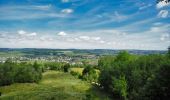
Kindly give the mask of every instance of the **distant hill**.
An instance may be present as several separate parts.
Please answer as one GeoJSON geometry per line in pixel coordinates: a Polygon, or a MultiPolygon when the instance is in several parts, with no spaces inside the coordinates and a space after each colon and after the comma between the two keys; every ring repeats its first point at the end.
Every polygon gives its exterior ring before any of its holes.
{"type": "MultiPolygon", "coordinates": [[[[115,55],[119,52],[123,50],[119,50],[105,49],[47,49],[31,48],[22,48],[18,49],[14,48],[0,48],[0,55],[5,55],[7,54],[16,55],[33,56],[54,56],[61,55],[66,56],[71,55],[75,56],[73,55],[99,55],[97,56],[104,55],[115,55]]],[[[125,50],[132,54],[146,55],[147,54],[164,54],[168,51],[162,50],[125,50]]]]}

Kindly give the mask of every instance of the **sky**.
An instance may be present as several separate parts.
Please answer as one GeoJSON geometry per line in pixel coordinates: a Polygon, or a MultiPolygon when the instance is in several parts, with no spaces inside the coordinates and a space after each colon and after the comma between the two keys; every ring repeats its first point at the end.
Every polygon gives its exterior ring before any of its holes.
{"type": "Polygon", "coordinates": [[[0,0],[0,48],[41,48],[76,49],[129,49],[152,50],[166,50],[170,44],[170,2],[167,0],[163,0],[159,2],[156,0],[0,0]]]}

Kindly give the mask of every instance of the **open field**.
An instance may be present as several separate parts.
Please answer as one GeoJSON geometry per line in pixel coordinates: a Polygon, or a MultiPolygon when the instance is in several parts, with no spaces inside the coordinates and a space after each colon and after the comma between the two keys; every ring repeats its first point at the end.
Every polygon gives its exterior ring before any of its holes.
{"type": "Polygon", "coordinates": [[[76,72],[80,74],[81,76],[84,68],[70,68],[70,71],[76,72]]]}
{"type": "Polygon", "coordinates": [[[96,100],[108,100],[107,96],[103,93],[101,93],[98,89],[94,87],[90,84],[84,81],[77,79],[69,74],[69,73],[58,72],[54,71],[48,71],[43,74],[43,78],[38,84],[32,83],[18,83],[7,86],[0,87],[0,90],[2,94],[0,97],[1,100],[91,100],[89,99],[96,100]]]}
{"type": "MultiPolygon", "coordinates": [[[[82,74],[82,73],[84,69],[85,68],[70,68],[70,71],[76,72],[80,74],[81,76],[82,74]]],[[[95,69],[98,74],[101,72],[97,69],[95,69]]]]}

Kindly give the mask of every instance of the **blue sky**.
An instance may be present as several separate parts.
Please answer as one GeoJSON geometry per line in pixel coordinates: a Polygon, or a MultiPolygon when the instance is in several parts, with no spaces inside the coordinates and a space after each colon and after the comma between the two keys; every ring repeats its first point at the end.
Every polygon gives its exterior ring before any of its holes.
{"type": "Polygon", "coordinates": [[[61,48],[96,49],[133,49],[156,50],[166,50],[170,43],[170,3],[165,0],[160,2],[156,3],[156,0],[0,0],[0,47],[19,48],[61,48]]]}

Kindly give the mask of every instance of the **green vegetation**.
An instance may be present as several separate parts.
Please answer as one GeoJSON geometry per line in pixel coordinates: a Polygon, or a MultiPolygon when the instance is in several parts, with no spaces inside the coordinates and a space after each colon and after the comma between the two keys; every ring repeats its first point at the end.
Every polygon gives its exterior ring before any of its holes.
{"type": "Polygon", "coordinates": [[[70,64],[65,64],[63,68],[64,72],[68,72],[70,67],[70,64]]]}
{"type": "Polygon", "coordinates": [[[70,68],[70,72],[75,72],[80,74],[81,76],[82,74],[82,73],[84,69],[85,68],[70,68]]]}
{"type": "Polygon", "coordinates": [[[39,82],[41,78],[42,74],[42,69],[37,63],[36,61],[32,66],[32,64],[22,63],[19,64],[17,63],[12,62],[9,58],[5,63],[0,65],[0,86],[7,85],[9,85],[13,83],[20,83],[31,82],[29,83],[35,82],[39,82]]]}
{"type": "Polygon", "coordinates": [[[126,52],[121,52],[115,57],[110,56],[102,57],[99,61],[99,66],[101,73],[99,79],[99,81],[102,87],[104,87],[104,91],[109,93],[112,94],[112,97],[117,99],[128,100],[126,99],[133,100],[168,100],[166,99],[170,97],[170,85],[168,84],[170,81],[170,59],[165,55],[153,54],[155,55],[148,55],[138,56],[132,55],[126,52]]]}
{"type": "Polygon", "coordinates": [[[98,74],[94,68],[89,66],[88,66],[86,67],[85,67],[82,73],[82,79],[83,79],[90,82],[97,82],[98,80],[98,74]]]}
{"type": "Polygon", "coordinates": [[[90,60],[88,61],[80,58],[83,64],[72,64],[61,62],[43,62],[39,61],[33,62],[22,62],[18,63],[9,59],[4,63],[0,63],[0,99],[5,100],[21,100],[25,99],[32,100],[109,100],[109,98],[116,100],[168,100],[170,97],[170,61],[170,49],[169,47],[167,54],[165,54],[136,55],[128,53],[127,51],[123,51],[119,52],[116,56],[110,55],[105,56],[101,56],[98,61],[98,65],[94,64],[90,64],[90,60]]]}
{"type": "Polygon", "coordinates": [[[12,51],[4,52],[0,51],[0,57],[8,57],[21,56],[26,55],[24,53],[17,51],[12,51]]]}
{"type": "Polygon", "coordinates": [[[70,72],[73,76],[77,76],[76,77],[89,82],[91,83],[94,82],[92,83],[96,82],[97,84],[98,80],[98,79],[100,72],[99,70],[94,68],[95,67],[92,67],[89,65],[84,68],[70,68],[70,72]]]}
{"type": "Polygon", "coordinates": [[[64,69],[65,63],[59,62],[44,62],[43,65],[44,65],[44,69],[50,70],[63,71],[64,69]]]}
{"type": "Polygon", "coordinates": [[[37,84],[33,83],[16,83],[9,86],[0,87],[0,91],[2,92],[2,96],[0,96],[0,99],[3,100],[44,100],[109,100],[109,99],[105,93],[100,92],[100,90],[90,84],[85,81],[83,81],[74,77],[68,73],[59,72],[55,71],[48,71],[44,73],[43,72],[43,77],[41,81],[37,84]]]}

